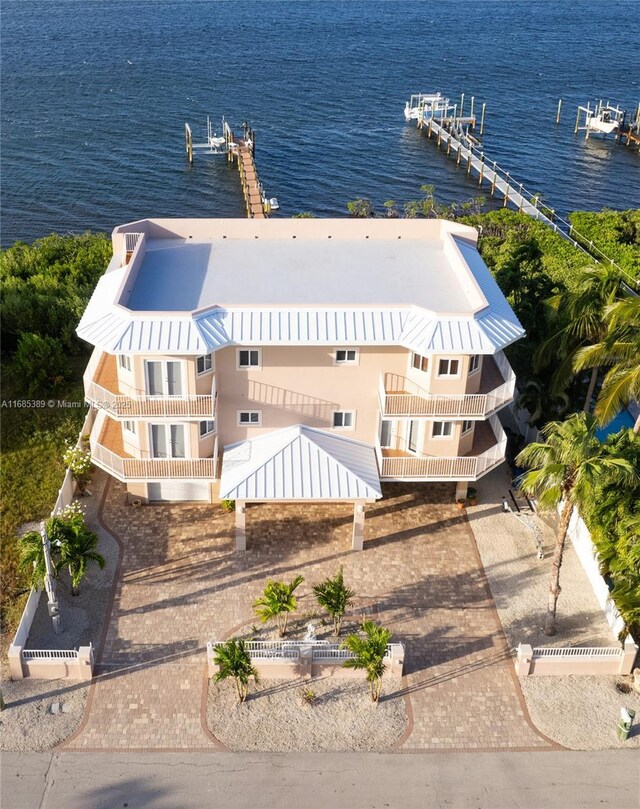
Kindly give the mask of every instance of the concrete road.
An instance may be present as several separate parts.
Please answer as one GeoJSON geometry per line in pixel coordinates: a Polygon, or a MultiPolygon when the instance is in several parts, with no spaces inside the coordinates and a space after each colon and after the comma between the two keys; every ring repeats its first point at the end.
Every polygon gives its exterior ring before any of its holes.
{"type": "Polygon", "coordinates": [[[1,809],[218,809],[411,809],[512,809],[638,809],[640,805],[640,757],[634,751],[464,754],[246,754],[80,753],[31,754],[3,753],[1,764],[1,809]]]}

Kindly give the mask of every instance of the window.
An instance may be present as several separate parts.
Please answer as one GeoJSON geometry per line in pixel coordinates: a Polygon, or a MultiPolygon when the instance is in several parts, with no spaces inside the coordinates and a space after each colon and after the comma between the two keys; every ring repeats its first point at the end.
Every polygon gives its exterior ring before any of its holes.
{"type": "Polygon", "coordinates": [[[161,397],[166,396],[182,396],[183,391],[182,380],[182,363],[179,361],[145,361],[146,368],[147,390],[148,395],[161,397]]]}
{"type": "Polygon", "coordinates": [[[457,376],[459,372],[459,360],[455,359],[440,359],[439,363],[439,367],[438,374],[440,377],[447,376],[457,376]]]}
{"type": "Polygon", "coordinates": [[[212,433],[215,431],[215,420],[207,420],[205,421],[200,421],[199,426],[199,434],[201,438],[212,433]]]}
{"type": "Polygon", "coordinates": [[[242,426],[261,426],[261,411],[238,411],[238,424],[242,426]]]}
{"type": "Polygon", "coordinates": [[[152,457],[157,458],[183,458],[187,457],[186,444],[186,437],[184,425],[150,424],[151,432],[151,443],[152,457]]]}
{"type": "Polygon", "coordinates": [[[206,354],[208,355],[201,356],[197,358],[197,374],[200,375],[208,372],[212,370],[212,354],[206,354]]]}
{"type": "Polygon", "coordinates": [[[124,430],[125,430],[131,433],[135,434],[136,430],[135,429],[135,422],[130,420],[125,420],[123,423],[124,430]]]}
{"type": "Polygon", "coordinates": [[[353,364],[357,363],[358,359],[358,349],[336,349],[335,354],[335,364],[353,364]]]}
{"type": "Polygon", "coordinates": [[[419,370],[423,372],[427,372],[428,368],[428,358],[419,354],[413,353],[412,365],[414,369],[419,370]]]}
{"type": "Polygon", "coordinates": [[[131,358],[127,355],[119,355],[119,364],[121,368],[127,371],[131,371],[131,358]]]}
{"type": "Polygon", "coordinates": [[[464,420],[462,423],[462,434],[463,434],[467,433],[473,429],[473,421],[471,420],[464,420]]]}
{"type": "Polygon", "coordinates": [[[432,431],[432,438],[438,438],[451,437],[453,432],[453,422],[448,422],[434,421],[432,431]]]}
{"type": "Polygon", "coordinates": [[[472,374],[478,371],[480,364],[480,355],[471,355],[469,362],[469,374],[472,374]]]}
{"type": "Polygon", "coordinates": [[[237,366],[240,369],[255,368],[261,368],[261,349],[238,349],[237,354],[237,366]]]}
{"type": "Polygon", "coordinates": [[[381,447],[390,447],[392,438],[392,422],[388,420],[384,420],[381,422],[380,439],[380,443],[381,447]]]}
{"type": "Polygon", "coordinates": [[[349,429],[354,427],[355,423],[355,411],[334,411],[333,416],[333,427],[336,428],[349,429]]]}

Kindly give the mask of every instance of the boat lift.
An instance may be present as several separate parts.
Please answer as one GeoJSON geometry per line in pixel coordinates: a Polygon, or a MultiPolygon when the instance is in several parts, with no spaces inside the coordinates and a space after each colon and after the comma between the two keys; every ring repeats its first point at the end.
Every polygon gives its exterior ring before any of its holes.
{"type": "Polygon", "coordinates": [[[605,105],[600,101],[591,109],[589,102],[586,106],[579,106],[577,113],[574,134],[581,130],[585,131],[585,137],[588,141],[591,133],[597,134],[605,136],[612,133],[617,136],[624,125],[627,113],[617,105],[614,107],[609,102],[605,105]],[[581,124],[581,117],[584,117],[584,123],[581,124]]]}
{"type": "MultiPolygon", "coordinates": [[[[189,162],[193,164],[194,150],[204,154],[223,155],[227,154],[229,145],[224,135],[219,136],[213,129],[211,119],[207,115],[207,135],[206,142],[200,143],[194,143],[191,128],[189,124],[185,122],[185,149],[189,162]]],[[[225,125],[225,121],[223,117],[222,122],[223,131],[225,125]]]]}

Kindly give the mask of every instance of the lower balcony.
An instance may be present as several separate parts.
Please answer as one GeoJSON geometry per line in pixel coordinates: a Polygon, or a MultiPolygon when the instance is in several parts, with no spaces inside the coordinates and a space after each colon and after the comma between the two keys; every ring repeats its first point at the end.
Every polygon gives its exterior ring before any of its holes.
{"type": "Polygon", "coordinates": [[[125,451],[122,436],[122,428],[120,423],[101,414],[96,421],[91,438],[91,451],[93,463],[121,481],[136,481],[170,479],[216,479],[217,465],[217,441],[213,457],[209,458],[136,458],[125,451]]]}
{"type": "Polygon", "coordinates": [[[173,417],[210,419],[214,417],[215,395],[213,389],[211,395],[151,396],[141,393],[135,397],[120,393],[116,361],[116,356],[95,349],[93,353],[84,375],[85,399],[93,406],[106,411],[116,418],[128,419],[150,417],[173,417]]]}
{"type": "Polygon", "coordinates": [[[476,481],[504,461],[505,457],[507,439],[497,416],[492,416],[488,421],[476,423],[473,444],[470,453],[464,456],[442,457],[412,453],[405,450],[376,447],[381,479],[385,480],[448,481],[476,481]]]}

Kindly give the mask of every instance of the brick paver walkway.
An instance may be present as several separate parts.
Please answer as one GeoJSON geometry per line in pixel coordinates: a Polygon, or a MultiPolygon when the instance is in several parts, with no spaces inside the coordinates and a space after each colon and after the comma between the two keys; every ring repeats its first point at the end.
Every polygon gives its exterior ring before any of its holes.
{"type": "Polygon", "coordinates": [[[100,667],[83,726],[66,746],[73,749],[216,749],[216,743],[203,728],[201,714],[206,640],[226,637],[238,624],[255,622],[250,606],[269,577],[289,579],[299,572],[305,577],[300,609],[312,609],[311,586],[344,564],[345,579],[375,609],[379,618],[407,648],[403,693],[408,695],[414,723],[400,750],[550,748],[549,743],[536,733],[525,717],[522,698],[468,524],[451,503],[452,492],[446,484],[418,487],[396,484],[385,487],[385,500],[368,509],[365,551],[350,551],[352,507],[345,505],[259,505],[247,509],[248,549],[245,554],[234,552],[234,517],[213,506],[192,504],[158,505],[136,509],[126,504],[124,487],[112,481],[108,487],[102,518],[106,528],[119,537],[124,547],[121,573],[100,667]]]}

